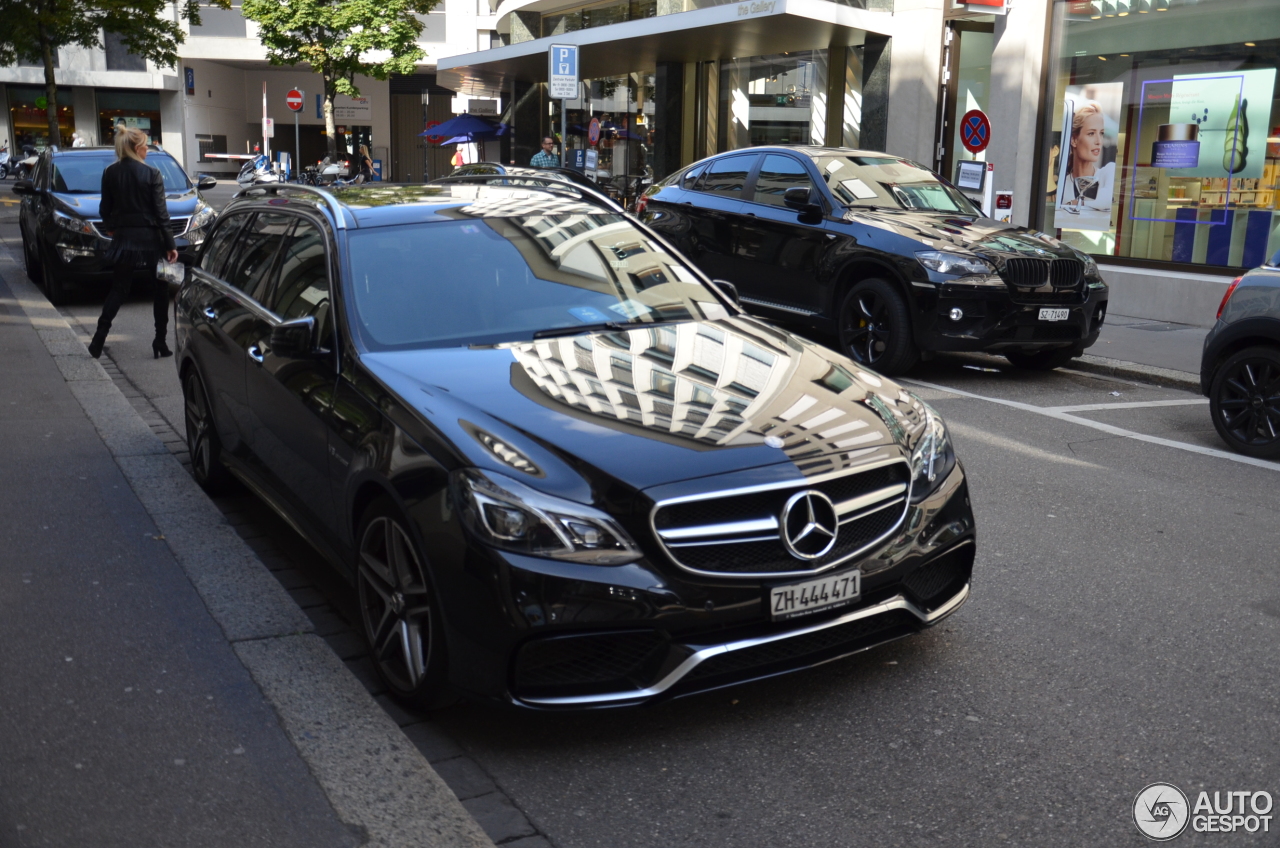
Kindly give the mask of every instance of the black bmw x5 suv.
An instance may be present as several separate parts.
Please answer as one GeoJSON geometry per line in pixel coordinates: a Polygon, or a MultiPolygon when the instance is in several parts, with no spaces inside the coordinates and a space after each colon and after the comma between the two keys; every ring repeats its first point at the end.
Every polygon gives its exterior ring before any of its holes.
{"type": "Polygon", "coordinates": [[[1064,364],[1096,341],[1106,312],[1108,290],[1092,258],[1048,235],[988,219],[961,193],[926,167],[884,153],[820,147],[764,147],[733,151],[688,166],[649,190],[639,205],[644,218],[710,276],[735,284],[747,309],[770,319],[838,336],[843,353],[884,374],[899,374],[933,351],[989,351],[1005,355],[1015,366],[1047,370],[1064,364]]]}
{"type": "Polygon", "coordinates": [[[194,474],[208,488],[233,473],[300,529],[353,581],[379,673],[398,696],[429,707],[460,691],[542,709],[640,704],[807,667],[918,631],[955,611],[968,597],[975,531],[967,486],[942,420],[921,399],[856,363],[745,314],[652,233],[594,191],[552,180],[513,187],[497,176],[447,179],[423,186],[367,186],[326,191],[291,187],[251,190],[226,207],[178,296],[178,355],[194,474]]]}

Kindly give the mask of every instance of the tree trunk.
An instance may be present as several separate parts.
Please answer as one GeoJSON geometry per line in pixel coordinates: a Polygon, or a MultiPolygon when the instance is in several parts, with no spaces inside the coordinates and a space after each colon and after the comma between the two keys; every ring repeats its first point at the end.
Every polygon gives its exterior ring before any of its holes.
{"type": "Polygon", "coordinates": [[[330,161],[337,162],[337,148],[336,129],[333,112],[334,86],[333,78],[326,74],[323,78],[324,92],[323,110],[326,130],[327,152],[330,161]]]}
{"type": "Polygon", "coordinates": [[[58,118],[57,91],[54,66],[55,52],[46,26],[42,22],[38,28],[44,72],[47,103],[46,111],[49,134],[49,145],[61,145],[61,138],[58,118]]]}

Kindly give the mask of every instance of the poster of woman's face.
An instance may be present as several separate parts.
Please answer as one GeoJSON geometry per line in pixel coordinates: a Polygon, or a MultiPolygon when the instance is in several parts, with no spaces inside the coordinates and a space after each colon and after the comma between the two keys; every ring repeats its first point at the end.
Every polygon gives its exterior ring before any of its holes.
{"type": "Polygon", "coordinates": [[[1123,99],[1123,82],[1067,87],[1061,136],[1064,141],[1059,158],[1058,182],[1056,188],[1054,226],[1063,229],[1086,230],[1109,230],[1117,166],[1117,139],[1123,99]]]}

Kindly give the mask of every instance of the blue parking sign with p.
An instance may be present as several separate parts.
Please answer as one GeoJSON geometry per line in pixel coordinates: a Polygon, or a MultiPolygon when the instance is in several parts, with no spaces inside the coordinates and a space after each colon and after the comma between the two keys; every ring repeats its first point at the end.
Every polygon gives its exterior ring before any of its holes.
{"type": "Polygon", "coordinates": [[[574,45],[553,44],[549,46],[549,57],[548,78],[549,96],[553,99],[575,99],[578,95],[578,47],[574,45]]]}
{"type": "Polygon", "coordinates": [[[564,46],[559,46],[555,48],[556,54],[556,72],[558,76],[571,76],[576,77],[576,50],[570,47],[564,46]]]}

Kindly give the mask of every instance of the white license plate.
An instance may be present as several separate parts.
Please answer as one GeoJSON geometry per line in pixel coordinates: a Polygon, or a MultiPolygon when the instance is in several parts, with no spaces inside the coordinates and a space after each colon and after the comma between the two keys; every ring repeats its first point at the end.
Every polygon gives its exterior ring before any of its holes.
{"type": "Polygon", "coordinates": [[[860,571],[855,570],[826,577],[788,585],[771,587],[769,600],[772,620],[783,620],[854,602],[860,597],[860,571]]]}
{"type": "Polygon", "coordinates": [[[1043,308],[1039,310],[1039,320],[1044,321],[1064,321],[1069,319],[1070,309],[1063,309],[1043,308]]]}

